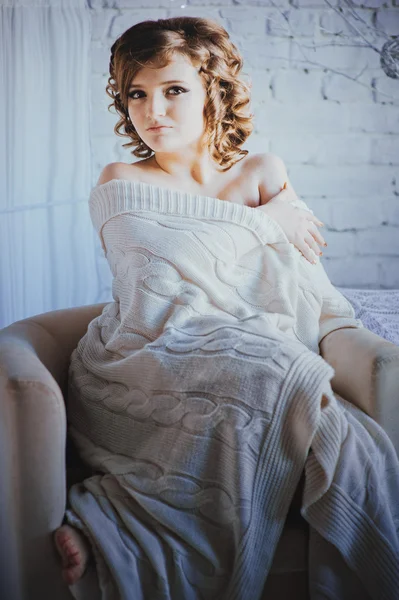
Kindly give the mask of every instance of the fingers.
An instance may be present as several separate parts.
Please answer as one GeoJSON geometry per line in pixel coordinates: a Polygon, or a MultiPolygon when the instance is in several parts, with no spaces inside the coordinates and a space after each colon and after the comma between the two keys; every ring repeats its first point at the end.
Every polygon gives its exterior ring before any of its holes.
{"type": "MultiPolygon", "coordinates": [[[[317,263],[316,258],[318,256],[322,256],[323,253],[321,252],[317,243],[324,245],[325,243],[321,235],[316,231],[310,231],[309,229],[309,234],[305,237],[303,245],[301,249],[303,255],[307,260],[313,264],[317,263]]],[[[313,229],[316,229],[315,225],[313,229]]]]}
{"type": "Polygon", "coordinates": [[[316,245],[315,249],[311,248],[310,245],[305,242],[301,249],[302,255],[312,264],[316,264],[317,260],[317,256],[321,255],[318,249],[316,245]]]}
{"type": "Polygon", "coordinates": [[[312,221],[311,220],[311,225],[313,225],[310,232],[313,237],[316,241],[316,242],[322,246],[326,247],[328,245],[327,244],[318,229],[316,229],[316,224],[312,221]]]}

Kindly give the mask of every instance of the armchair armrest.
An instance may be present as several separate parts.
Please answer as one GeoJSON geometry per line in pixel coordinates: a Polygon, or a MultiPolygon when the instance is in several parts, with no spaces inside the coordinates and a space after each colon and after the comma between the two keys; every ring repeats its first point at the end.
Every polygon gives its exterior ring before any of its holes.
{"type": "Polygon", "coordinates": [[[66,497],[65,480],[65,453],[66,421],[64,401],[58,385],[29,346],[9,338],[0,340],[0,363],[1,367],[0,384],[0,422],[2,426],[1,437],[0,467],[2,480],[0,491],[0,512],[4,525],[1,541],[2,545],[1,580],[7,575],[7,588],[1,597],[25,600],[29,598],[47,598],[49,588],[55,593],[53,597],[66,598],[61,580],[53,576],[60,570],[55,568],[57,559],[52,545],[51,532],[60,525],[64,514],[66,497]],[[18,375],[18,365],[21,365],[22,379],[18,375]]]}
{"type": "Polygon", "coordinates": [[[338,394],[361,409],[375,420],[386,432],[390,438],[399,457],[399,347],[365,328],[343,328],[332,332],[325,336],[320,344],[320,354],[336,371],[331,383],[333,390],[338,394]]]}
{"type": "Polygon", "coordinates": [[[105,304],[50,312],[14,323],[0,331],[0,522],[2,531],[0,548],[0,597],[18,600],[36,600],[71,599],[71,594],[61,579],[58,558],[53,546],[52,533],[61,523],[65,512],[66,494],[65,446],[66,440],[66,413],[62,389],[66,383],[70,354],[85,331],[90,320],[100,313],[105,304]]]}

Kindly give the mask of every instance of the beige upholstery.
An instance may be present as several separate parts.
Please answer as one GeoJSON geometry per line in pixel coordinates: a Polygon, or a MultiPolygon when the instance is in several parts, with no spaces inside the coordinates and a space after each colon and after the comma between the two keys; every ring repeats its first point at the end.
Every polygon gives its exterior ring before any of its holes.
{"type": "MultiPolygon", "coordinates": [[[[50,312],[17,322],[0,331],[0,471],[1,475],[0,496],[0,597],[9,600],[61,600],[73,597],[62,582],[58,558],[53,546],[52,533],[61,523],[65,511],[67,478],[65,454],[66,434],[66,413],[64,400],[70,354],[84,334],[90,321],[100,314],[105,303],[50,312]]],[[[323,358],[336,369],[332,383],[334,391],[357,405],[380,423],[388,433],[399,454],[399,348],[366,329],[342,329],[330,333],[321,341],[320,348],[323,358]]],[[[264,597],[270,600],[307,599],[307,525],[299,513],[303,478],[295,495],[266,586],[264,597]]],[[[84,477],[80,466],[72,463],[69,456],[68,485],[84,477]]]]}

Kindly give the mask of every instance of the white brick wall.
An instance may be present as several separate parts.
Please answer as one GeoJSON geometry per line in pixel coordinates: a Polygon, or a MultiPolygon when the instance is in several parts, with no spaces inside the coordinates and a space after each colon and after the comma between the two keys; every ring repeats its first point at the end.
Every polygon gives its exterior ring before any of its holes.
{"type": "Polygon", "coordinates": [[[351,0],[357,18],[350,17],[346,4],[340,0],[329,0],[331,7],[323,0],[88,0],[92,17],[92,150],[94,180],[106,163],[113,161],[133,162],[135,158],[121,145],[128,140],[118,138],[112,131],[117,118],[106,110],[110,100],[104,91],[108,76],[109,49],[115,39],[126,29],[138,21],[186,14],[213,18],[226,28],[244,56],[244,72],[252,81],[252,109],[255,114],[255,130],[246,145],[250,152],[273,152],[283,158],[296,191],[326,224],[322,232],[329,245],[323,249],[323,265],[336,286],[367,288],[399,288],[399,79],[389,79],[380,67],[380,56],[370,45],[379,50],[390,36],[399,35],[399,0],[351,0]]]}

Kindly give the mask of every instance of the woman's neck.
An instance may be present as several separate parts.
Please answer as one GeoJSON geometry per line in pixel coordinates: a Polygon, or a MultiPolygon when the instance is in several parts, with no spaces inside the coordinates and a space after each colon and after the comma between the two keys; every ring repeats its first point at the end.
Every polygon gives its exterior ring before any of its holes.
{"type": "Polygon", "coordinates": [[[168,175],[180,181],[200,185],[207,185],[218,176],[222,172],[220,166],[211,157],[208,153],[194,158],[168,154],[156,153],[152,158],[156,166],[168,175]]]}

